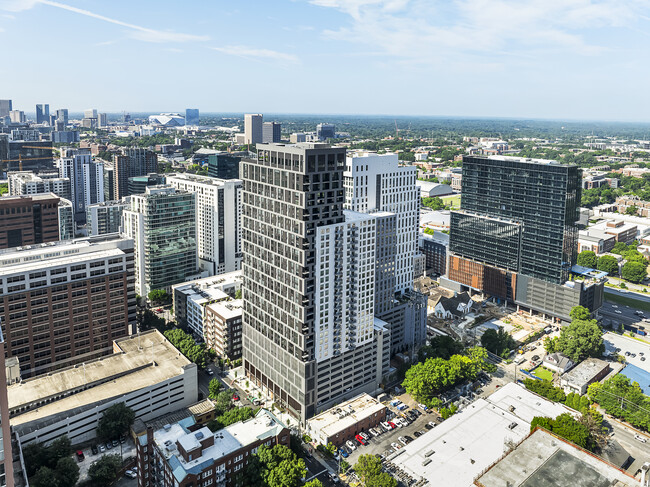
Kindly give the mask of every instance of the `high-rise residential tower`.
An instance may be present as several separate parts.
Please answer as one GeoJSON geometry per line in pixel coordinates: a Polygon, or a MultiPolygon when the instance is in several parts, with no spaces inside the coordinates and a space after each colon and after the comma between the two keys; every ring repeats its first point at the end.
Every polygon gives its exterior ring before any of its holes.
{"type": "Polygon", "coordinates": [[[147,296],[150,291],[160,289],[171,291],[172,285],[189,279],[197,274],[198,267],[196,233],[196,194],[177,190],[170,186],[146,187],[146,193],[130,196],[127,202],[129,206],[123,210],[122,233],[134,239],[135,245],[135,256],[136,292],[142,296],[147,296]]]}
{"type": "Polygon", "coordinates": [[[244,256],[243,361],[247,375],[304,423],[306,419],[359,391],[374,391],[387,367],[388,337],[384,323],[374,318],[374,290],[376,217],[355,213],[344,214],[343,172],[345,165],[345,149],[322,144],[258,144],[257,160],[243,159],[240,172],[244,184],[242,217],[244,256]]]}
{"type": "Polygon", "coordinates": [[[579,215],[581,187],[581,171],[577,166],[562,164],[555,161],[499,156],[484,157],[464,156],[463,161],[461,210],[451,212],[448,277],[462,285],[555,317],[568,320],[571,307],[580,304],[592,310],[599,308],[602,300],[602,282],[573,282],[565,286],[576,261],[578,231],[576,225],[579,215]]]}
{"type": "Polygon", "coordinates": [[[104,191],[104,167],[103,163],[93,161],[90,149],[61,148],[61,157],[58,162],[60,176],[70,180],[71,196],[75,214],[75,221],[78,223],[85,223],[86,217],[86,207],[91,204],[102,202],[105,200],[104,191]]]}
{"type": "Polygon", "coordinates": [[[123,149],[122,154],[115,154],[113,160],[115,188],[114,195],[115,199],[119,199],[130,194],[129,191],[129,178],[143,176],[157,172],[157,155],[148,149],[138,148],[123,149]]]}
{"type": "Polygon", "coordinates": [[[244,119],[244,144],[255,144],[263,142],[263,114],[245,114],[244,119]]]}
{"type": "Polygon", "coordinates": [[[196,231],[199,265],[202,271],[206,272],[210,275],[220,274],[241,269],[242,252],[241,247],[241,197],[242,181],[237,179],[225,180],[217,179],[207,176],[200,176],[189,174],[178,174],[166,177],[166,183],[178,189],[196,194],[196,231]]]}
{"type": "Polygon", "coordinates": [[[396,154],[380,154],[364,151],[348,152],[344,175],[345,205],[347,209],[370,214],[385,213],[383,217],[377,216],[377,239],[375,244],[377,255],[376,275],[375,312],[377,316],[388,323],[391,331],[391,353],[414,349],[426,340],[426,297],[413,290],[414,268],[414,257],[417,251],[420,201],[420,192],[416,184],[417,170],[416,166],[400,164],[396,154]]]}
{"type": "Polygon", "coordinates": [[[12,437],[9,416],[6,362],[5,356],[6,350],[6,346],[3,332],[0,328],[0,487],[14,487],[16,484],[14,480],[14,475],[12,447],[12,437]]]}

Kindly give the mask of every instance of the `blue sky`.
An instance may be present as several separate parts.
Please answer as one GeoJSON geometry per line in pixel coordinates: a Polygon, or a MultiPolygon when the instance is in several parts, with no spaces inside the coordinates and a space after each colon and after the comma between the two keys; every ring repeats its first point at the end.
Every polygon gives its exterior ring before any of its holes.
{"type": "Polygon", "coordinates": [[[204,0],[200,1],[136,0],[0,0],[0,43],[3,47],[0,65],[0,98],[13,98],[15,108],[33,112],[35,103],[50,103],[51,108],[67,107],[74,111],[96,106],[100,111],[177,111],[194,106],[205,112],[329,113],[551,118],[650,121],[650,0],[204,0]]]}

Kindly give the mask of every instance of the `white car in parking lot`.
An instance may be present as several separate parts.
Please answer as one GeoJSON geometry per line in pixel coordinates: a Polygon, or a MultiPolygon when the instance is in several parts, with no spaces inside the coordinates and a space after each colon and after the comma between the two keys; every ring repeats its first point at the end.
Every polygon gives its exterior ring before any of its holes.
{"type": "Polygon", "coordinates": [[[347,442],[346,440],[346,445],[349,449],[353,451],[356,450],[356,446],[352,441],[348,440],[347,442]]]}

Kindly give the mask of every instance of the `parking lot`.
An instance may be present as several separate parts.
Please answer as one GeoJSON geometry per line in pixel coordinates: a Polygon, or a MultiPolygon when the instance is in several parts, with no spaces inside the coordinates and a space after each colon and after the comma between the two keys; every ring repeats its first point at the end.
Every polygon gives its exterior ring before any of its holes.
{"type": "MultiPolygon", "coordinates": [[[[131,438],[127,437],[124,443],[110,449],[105,448],[105,452],[98,452],[98,454],[93,454],[90,445],[82,449],[85,459],[78,463],[80,470],[80,481],[86,480],[88,475],[88,470],[92,464],[104,455],[111,454],[115,454],[120,455],[123,459],[127,459],[131,457],[135,458],[136,454],[135,446],[131,438]]],[[[99,446],[100,442],[98,440],[95,445],[99,446]]],[[[73,457],[77,460],[76,453],[73,457]]],[[[128,482],[123,485],[130,485],[128,482]]],[[[103,442],[104,446],[107,442],[103,442]]]]}
{"type": "MultiPolygon", "coordinates": [[[[379,436],[375,437],[371,435],[367,445],[363,446],[356,442],[357,448],[345,460],[353,466],[361,454],[382,454],[390,450],[394,450],[393,443],[397,444],[400,448],[404,446],[397,440],[401,437],[410,437],[412,440],[416,438],[415,433],[418,431],[429,431],[425,426],[429,422],[437,424],[443,420],[436,413],[430,412],[424,413],[420,410],[420,416],[414,421],[406,426],[398,427],[387,432],[382,432],[379,436]]],[[[398,413],[395,409],[391,408],[389,415],[398,413]]],[[[403,414],[400,411],[399,415],[403,414]]]]}
{"type": "Polygon", "coordinates": [[[626,336],[613,333],[606,333],[603,338],[605,342],[606,350],[611,353],[617,353],[623,356],[627,362],[644,370],[650,373],[650,345],[646,342],[626,336]],[[616,351],[617,348],[621,350],[616,351]]]}

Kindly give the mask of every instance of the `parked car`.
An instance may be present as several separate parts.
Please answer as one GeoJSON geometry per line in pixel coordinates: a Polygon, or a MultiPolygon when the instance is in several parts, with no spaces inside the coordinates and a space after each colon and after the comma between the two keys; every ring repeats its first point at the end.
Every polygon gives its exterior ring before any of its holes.
{"type": "Polygon", "coordinates": [[[127,477],[131,479],[133,479],[137,478],[137,474],[131,470],[126,470],[125,475],[127,477]]]}
{"type": "Polygon", "coordinates": [[[434,429],[432,428],[434,427],[430,421],[429,423],[425,424],[425,428],[428,430],[434,429]]]}
{"type": "Polygon", "coordinates": [[[428,409],[426,405],[420,403],[419,405],[418,403],[418,407],[424,411],[428,411],[428,409]]]}
{"type": "Polygon", "coordinates": [[[113,448],[112,442],[106,442],[106,449],[109,450],[113,448]]]}
{"type": "Polygon", "coordinates": [[[122,435],[123,436],[120,436],[119,440],[120,444],[124,444],[126,441],[126,437],[122,435]]]}
{"type": "Polygon", "coordinates": [[[401,448],[402,446],[399,444],[395,442],[393,442],[392,441],[391,446],[394,450],[397,450],[401,448]]]}
{"type": "Polygon", "coordinates": [[[397,427],[395,423],[391,421],[388,422],[388,423],[391,429],[395,429],[397,427]]]}
{"type": "Polygon", "coordinates": [[[339,448],[339,453],[343,458],[347,458],[349,455],[342,447],[340,450],[339,448]]]}
{"type": "Polygon", "coordinates": [[[638,434],[635,434],[634,438],[639,441],[643,443],[646,443],[646,438],[638,434]]]}
{"type": "Polygon", "coordinates": [[[370,438],[371,437],[367,434],[369,433],[361,432],[360,431],[359,436],[361,436],[364,440],[368,441],[370,438]]]}
{"type": "Polygon", "coordinates": [[[213,369],[207,368],[206,367],[206,371],[208,375],[212,376],[215,373],[211,370],[213,369]]]}
{"type": "Polygon", "coordinates": [[[100,453],[104,453],[106,450],[105,446],[102,444],[100,444],[98,448],[98,449],[100,453]]]}
{"type": "Polygon", "coordinates": [[[414,434],[415,437],[417,438],[423,435],[422,434],[420,431],[415,431],[414,434]]]}
{"type": "Polygon", "coordinates": [[[401,436],[403,437],[399,437],[398,440],[402,445],[406,446],[408,442],[405,437],[401,436]]]}
{"type": "Polygon", "coordinates": [[[357,434],[356,436],[355,434],[355,439],[362,445],[364,446],[367,445],[367,441],[359,434],[357,434]]]}
{"type": "Polygon", "coordinates": [[[347,440],[346,442],[346,446],[352,451],[354,451],[356,449],[356,445],[350,440],[347,440]]]}
{"type": "Polygon", "coordinates": [[[380,433],[374,428],[371,428],[369,431],[373,437],[375,437],[379,436],[380,433]]]}
{"type": "Polygon", "coordinates": [[[119,446],[119,441],[117,440],[112,440],[112,446],[115,447],[119,446]]]}
{"type": "Polygon", "coordinates": [[[431,421],[427,423],[429,424],[427,425],[431,426],[431,428],[435,427],[436,425],[437,424],[431,421]]]}
{"type": "Polygon", "coordinates": [[[341,483],[340,482],[340,478],[335,474],[330,472],[329,475],[330,481],[335,484],[341,483]]]}
{"type": "Polygon", "coordinates": [[[99,451],[97,446],[96,445],[92,445],[91,447],[91,451],[93,455],[97,455],[99,451]]]}
{"type": "Polygon", "coordinates": [[[84,454],[82,450],[77,450],[76,453],[77,460],[80,462],[84,460],[85,458],[84,454]]]}
{"type": "Polygon", "coordinates": [[[233,401],[238,401],[240,400],[240,396],[239,398],[238,394],[234,393],[236,394],[233,394],[233,401]]]}
{"type": "Polygon", "coordinates": [[[388,422],[383,422],[379,425],[386,431],[388,431],[392,429],[388,422]]]}

